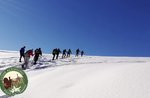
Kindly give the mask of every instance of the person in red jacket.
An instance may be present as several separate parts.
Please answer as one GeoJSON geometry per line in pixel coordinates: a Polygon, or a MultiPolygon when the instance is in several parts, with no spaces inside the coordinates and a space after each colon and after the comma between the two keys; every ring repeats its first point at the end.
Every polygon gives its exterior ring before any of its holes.
{"type": "Polygon", "coordinates": [[[33,49],[29,50],[25,53],[25,60],[23,65],[22,66],[23,69],[26,69],[30,67],[28,65],[29,63],[30,56],[33,56],[33,49]]]}

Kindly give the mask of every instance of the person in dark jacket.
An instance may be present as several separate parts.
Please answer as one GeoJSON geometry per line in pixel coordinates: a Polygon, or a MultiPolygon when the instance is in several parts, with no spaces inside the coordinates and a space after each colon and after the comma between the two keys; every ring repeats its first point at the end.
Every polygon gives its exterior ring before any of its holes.
{"type": "Polygon", "coordinates": [[[56,54],[56,59],[58,59],[59,55],[61,52],[59,48],[58,47],[56,54]]]}
{"type": "Polygon", "coordinates": [[[20,51],[20,57],[19,62],[21,62],[22,57],[25,58],[25,49],[26,47],[25,46],[21,48],[20,51]]]}
{"type": "Polygon", "coordinates": [[[62,59],[66,57],[66,51],[67,53],[66,49],[63,50],[62,59]]]}
{"type": "Polygon", "coordinates": [[[81,58],[84,54],[84,51],[81,51],[81,58]]]}
{"type": "Polygon", "coordinates": [[[80,51],[79,48],[76,50],[76,56],[78,56],[80,51]]]}
{"type": "Polygon", "coordinates": [[[70,57],[70,53],[71,55],[72,53],[70,48],[67,52],[67,57],[70,57]]]}
{"type": "Polygon", "coordinates": [[[38,64],[37,63],[40,53],[39,49],[36,49],[34,52],[34,64],[38,64]]]}
{"type": "Polygon", "coordinates": [[[57,48],[53,49],[52,53],[53,57],[52,60],[54,60],[57,53],[57,48]]]}
{"type": "Polygon", "coordinates": [[[43,56],[42,55],[42,51],[40,47],[39,49],[39,55],[43,56]]]}

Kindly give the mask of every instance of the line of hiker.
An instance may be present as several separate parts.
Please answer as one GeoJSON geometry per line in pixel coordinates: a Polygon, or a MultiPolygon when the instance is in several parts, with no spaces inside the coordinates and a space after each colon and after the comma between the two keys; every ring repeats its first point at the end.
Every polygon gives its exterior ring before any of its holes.
{"type": "MultiPolygon", "coordinates": [[[[52,55],[53,55],[52,60],[58,59],[58,58],[61,52],[62,54],[62,59],[69,57],[70,57],[70,56],[72,53],[71,49],[68,49],[68,52],[66,49],[62,50],[62,53],[61,50],[59,48],[55,48],[54,50],[53,48],[52,55]]],[[[78,57],[80,54],[81,52],[81,58],[84,54],[84,51],[80,51],[79,48],[76,50],[76,55],[74,56],[78,57]]]]}
{"type": "Polygon", "coordinates": [[[59,56],[59,55],[61,52],[59,48],[54,48],[56,49],[53,49],[52,53],[53,57],[52,60],[56,59],[55,58],[55,56],[57,60],[59,56]]]}
{"type": "Polygon", "coordinates": [[[54,48],[56,49],[53,49],[52,53],[53,57],[52,60],[58,59],[60,53],[62,53],[62,59],[67,57],[71,57],[70,56],[72,53],[70,48],[68,51],[65,49],[61,52],[59,48],[54,48]]]}
{"type": "Polygon", "coordinates": [[[35,49],[34,54],[33,53],[33,49],[30,49],[25,52],[25,48],[27,48],[25,46],[21,48],[20,51],[20,56],[19,61],[20,63],[23,56],[24,60],[24,64],[22,66],[23,69],[25,69],[29,67],[28,65],[29,63],[30,57],[34,55],[34,60],[33,58],[34,62],[33,64],[36,64],[39,58],[39,56],[42,56],[42,52],[41,48],[39,48],[35,49]]]}
{"type": "Polygon", "coordinates": [[[81,52],[81,57],[84,55],[84,51],[83,50],[81,51],[79,49],[79,47],[76,51],[76,56],[78,57],[80,52],[81,52]]]}
{"type": "MultiPolygon", "coordinates": [[[[25,52],[25,48],[27,48],[25,46],[21,48],[20,51],[20,55],[19,62],[21,62],[21,59],[24,58],[24,62],[22,66],[23,69],[25,69],[29,67],[29,65],[28,67],[29,61],[32,55],[33,57],[34,55],[33,62],[34,65],[37,64],[37,62],[40,56],[42,56],[42,52],[41,48],[38,48],[33,51],[33,49],[30,49],[25,52]]],[[[59,48],[55,48],[54,50],[53,48],[52,55],[53,55],[52,60],[58,59],[61,52],[62,54],[62,59],[66,58],[71,56],[72,52],[71,49],[65,50],[67,49],[62,50],[62,53],[61,50],[59,48]]],[[[77,56],[81,55],[81,58],[84,54],[84,51],[80,51],[78,48],[76,51],[76,55],[74,56],[79,57],[77,56]]]]}

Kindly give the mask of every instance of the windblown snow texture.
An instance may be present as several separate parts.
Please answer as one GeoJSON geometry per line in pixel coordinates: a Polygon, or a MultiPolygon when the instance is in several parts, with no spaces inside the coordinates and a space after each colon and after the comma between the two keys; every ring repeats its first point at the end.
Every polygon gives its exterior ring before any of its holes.
{"type": "MultiPolygon", "coordinates": [[[[148,57],[111,57],[95,56],[91,56],[77,57],[73,56],[69,58],[56,60],[55,61],[51,61],[52,57],[52,55],[48,54],[44,54],[40,59],[37,65],[34,65],[30,64],[30,69],[24,70],[27,74],[29,81],[28,87],[27,88],[25,92],[19,95],[14,96],[11,98],[150,98],[150,58],[148,57]]],[[[19,54],[18,52],[8,51],[0,51],[0,72],[9,67],[14,66],[18,67],[23,63],[19,63],[19,54]]],[[[8,98],[1,90],[0,92],[0,98],[8,98]]],[[[32,57],[31,60],[33,59],[32,57]]]]}

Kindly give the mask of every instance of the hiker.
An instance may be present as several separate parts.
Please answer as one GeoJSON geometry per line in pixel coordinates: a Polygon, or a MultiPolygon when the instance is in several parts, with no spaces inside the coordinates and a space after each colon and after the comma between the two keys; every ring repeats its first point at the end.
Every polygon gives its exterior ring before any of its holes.
{"type": "Polygon", "coordinates": [[[58,47],[56,54],[56,59],[58,59],[59,55],[61,52],[59,48],[58,47]]]}
{"type": "Polygon", "coordinates": [[[30,56],[33,56],[33,49],[30,49],[32,50],[28,50],[25,54],[25,58],[24,63],[22,66],[23,69],[26,69],[30,67],[28,65],[29,63],[30,56]]]}
{"type": "Polygon", "coordinates": [[[39,49],[39,55],[43,56],[42,55],[42,51],[40,47],[39,49]]]}
{"type": "Polygon", "coordinates": [[[84,51],[81,51],[81,58],[84,54],[84,51]]]}
{"type": "Polygon", "coordinates": [[[72,53],[70,48],[67,52],[67,57],[70,57],[70,53],[71,55],[72,53]]]}
{"type": "Polygon", "coordinates": [[[25,49],[26,47],[25,46],[21,48],[20,51],[20,57],[19,62],[21,62],[22,56],[25,60],[25,56],[24,52],[25,54],[25,49]]]}
{"type": "Polygon", "coordinates": [[[80,51],[79,48],[76,50],[76,56],[78,56],[80,51]]]}
{"type": "Polygon", "coordinates": [[[37,63],[40,53],[39,49],[36,49],[34,52],[34,64],[38,64],[37,63]]]}
{"type": "Polygon", "coordinates": [[[54,60],[57,52],[57,48],[53,49],[52,53],[53,57],[52,60],[54,60]]]}
{"type": "Polygon", "coordinates": [[[66,51],[67,53],[66,49],[63,50],[62,59],[66,57],[66,51]]]}

